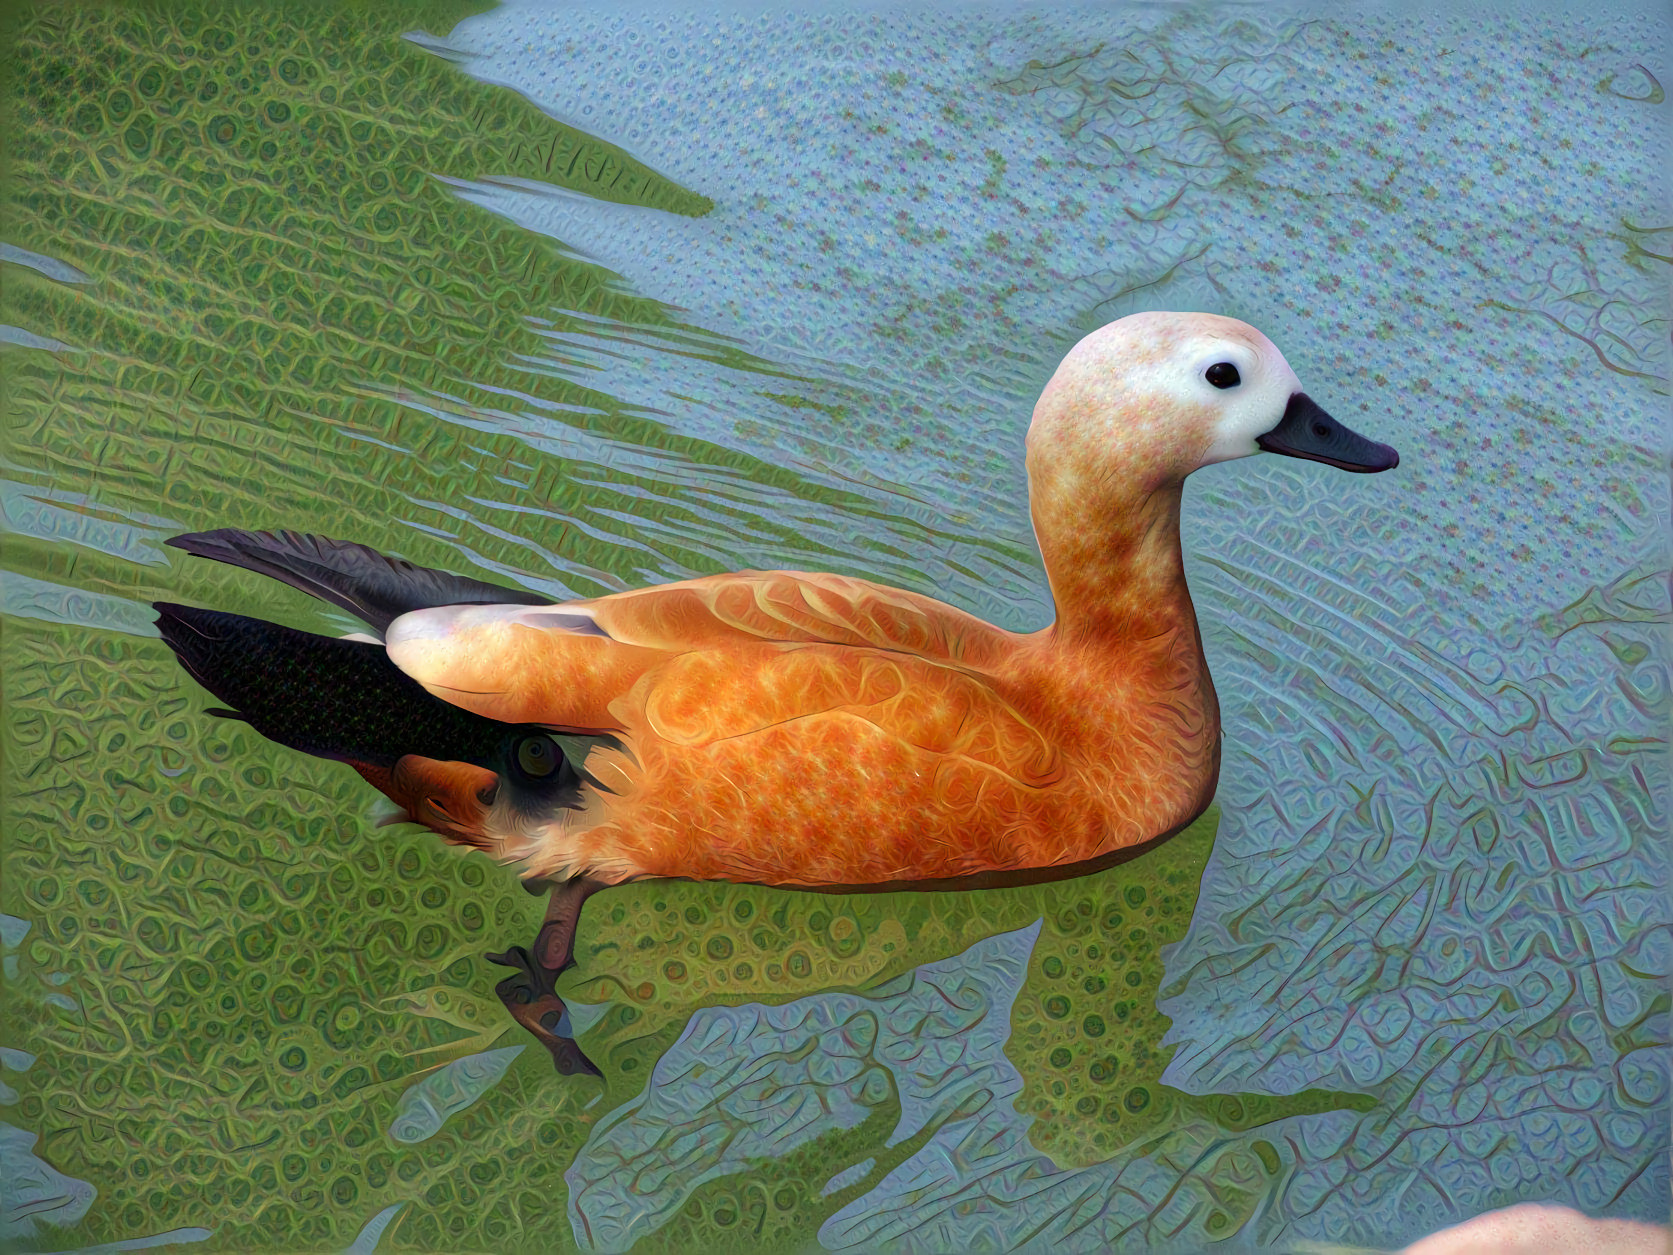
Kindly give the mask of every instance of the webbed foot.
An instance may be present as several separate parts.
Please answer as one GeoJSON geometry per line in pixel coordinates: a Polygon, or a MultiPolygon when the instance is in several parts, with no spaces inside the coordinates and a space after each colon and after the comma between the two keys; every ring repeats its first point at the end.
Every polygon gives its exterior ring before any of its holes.
{"type": "Polygon", "coordinates": [[[566,1007],[554,989],[556,977],[573,965],[574,938],[583,904],[592,893],[605,886],[599,881],[580,875],[552,887],[547,912],[532,948],[513,946],[502,954],[487,954],[489,961],[516,969],[516,973],[496,984],[496,993],[515,1019],[548,1049],[560,1075],[603,1075],[571,1037],[573,1031],[566,1007]]]}
{"type": "Polygon", "coordinates": [[[603,1075],[569,1035],[571,1029],[567,1009],[555,991],[554,982],[559,972],[547,968],[524,947],[514,946],[502,954],[488,954],[489,961],[516,969],[515,973],[496,984],[496,993],[514,1018],[548,1049],[558,1073],[564,1075],[603,1075]]]}

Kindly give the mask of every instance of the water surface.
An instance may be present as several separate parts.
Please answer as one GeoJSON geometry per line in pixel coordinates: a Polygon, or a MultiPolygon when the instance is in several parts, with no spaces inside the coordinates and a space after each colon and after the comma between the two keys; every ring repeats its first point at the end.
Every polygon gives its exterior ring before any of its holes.
{"type": "Polygon", "coordinates": [[[616,8],[516,4],[469,10],[41,8],[20,21],[6,246],[5,847],[7,1240],[43,1250],[158,1237],[232,1249],[874,1249],[1182,1249],[1334,1239],[1393,1246],[1484,1209],[1536,1198],[1634,1218],[1667,1214],[1667,638],[1665,20],[1642,15],[1206,7],[616,8]],[[424,563],[572,597],[745,566],[839,570],[933,593],[1016,629],[1050,618],[1021,484],[1020,443],[1034,397],[1064,351],[1095,325],[1146,308],[1213,309],[1261,326],[1327,410],[1402,451],[1400,470],[1372,478],[1266,457],[1206,469],[1186,492],[1186,559],[1228,732],[1215,818],[1146,860],[1089,881],[1005,894],[832,899],[716,886],[635,886],[596,899],[570,983],[608,1084],[564,1082],[506,1026],[482,953],[523,939],[539,910],[501,871],[406,829],[379,829],[359,779],[216,721],[149,628],[151,598],[210,604],[321,631],[349,629],[332,610],[160,546],[177,530],[282,526],[344,535],[424,563]]]}

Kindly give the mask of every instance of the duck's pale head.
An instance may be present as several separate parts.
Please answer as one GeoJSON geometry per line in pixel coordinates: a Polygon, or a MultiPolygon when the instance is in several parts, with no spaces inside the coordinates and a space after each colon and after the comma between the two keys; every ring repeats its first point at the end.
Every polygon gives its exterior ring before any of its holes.
{"type": "Polygon", "coordinates": [[[1094,332],[1074,347],[1051,378],[1035,409],[1027,444],[1031,510],[1065,639],[1143,640],[1192,620],[1182,564],[1179,510],[1186,476],[1205,466],[1265,452],[1319,461],[1350,471],[1375,472],[1399,465],[1395,451],[1346,429],[1311,399],[1276,345],[1250,325],[1219,315],[1157,312],[1130,316],[1094,332]]]}
{"type": "Polygon", "coordinates": [[[1151,312],[1126,317],[1087,336],[1071,350],[1041,395],[1029,435],[1030,468],[1089,482],[1119,483],[1144,495],[1176,484],[1201,467],[1266,451],[1321,462],[1352,472],[1377,472],[1399,465],[1394,449],[1364,438],[1335,420],[1305,393],[1296,374],[1270,339],[1246,322],[1212,314],[1151,312]]]}

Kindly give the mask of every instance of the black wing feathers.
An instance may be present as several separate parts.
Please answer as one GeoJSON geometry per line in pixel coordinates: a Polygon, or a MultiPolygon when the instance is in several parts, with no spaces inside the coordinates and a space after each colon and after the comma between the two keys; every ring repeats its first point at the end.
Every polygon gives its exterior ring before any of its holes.
{"type": "Polygon", "coordinates": [[[177,536],[165,543],[189,553],[260,573],[331,603],[363,620],[381,634],[397,616],[415,610],[448,605],[479,604],[550,605],[552,598],[524,590],[506,588],[388,557],[364,545],[289,531],[255,532],[229,528],[177,536]]]}
{"type": "Polygon", "coordinates": [[[392,664],[382,645],[323,637],[240,615],[157,602],[159,632],[191,676],[233,710],[214,712],[242,719],[267,738],[310,755],[391,768],[403,754],[414,753],[437,759],[485,764],[497,761],[504,740],[518,728],[481,717],[436,698],[392,664]]]}

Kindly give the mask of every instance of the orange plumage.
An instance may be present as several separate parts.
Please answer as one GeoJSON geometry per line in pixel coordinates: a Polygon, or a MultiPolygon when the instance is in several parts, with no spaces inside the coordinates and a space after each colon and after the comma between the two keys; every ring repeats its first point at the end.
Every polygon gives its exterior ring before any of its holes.
{"type": "MultiPolygon", "coordinates": [[[[721,576],[564,606],[590,615],[608,637],[540,629],[540,611],[464,608],[446,612],[445,636],[415,639],[393,626],[390,656],[439,697],[492,719],[617,733],[624,747],[594,749],[583,766],[605,786],[596,807],[543,830],[534,844],[502,850],[538,875],[678,876],[812,886],[877,885],[1072,866],[1184,827],[1209,804],[1218,762],[1218,719],[1193,621],[1139,640],[1072,642],[1055,631],[1016,636],[927,598],[840,577],[777,572],[721,576]]],[[[433,629],[441,612],[422,612],[433,629]]]]}

